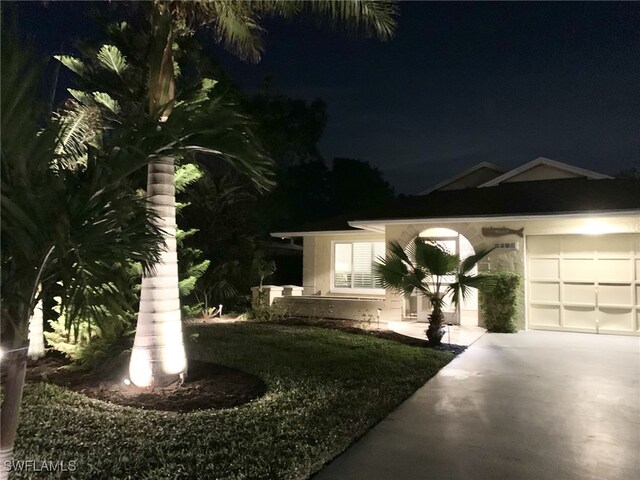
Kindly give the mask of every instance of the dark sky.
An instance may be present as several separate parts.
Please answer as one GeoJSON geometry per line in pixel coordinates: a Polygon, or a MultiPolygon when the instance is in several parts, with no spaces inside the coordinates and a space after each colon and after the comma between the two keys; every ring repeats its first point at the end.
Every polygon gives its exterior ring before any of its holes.
{"type": "MultiPolygon", "coordinates": [[[[640,167],[640,3],[539,3],[521,2],[501,3],[469,2],[451,3],[401,2],[396,38],[386,43],[351,38],[337,30],[319,27],[312,21],[272,22],[267,25],[266,52],[260,65],[246,65],[218,49],[217,59],[240,85],[249,90],[257,89],[266,73],[274,76],[275,90],[291,96],[312,99],[320,96],[327,104],[329,119],[320,148],[326,160],[338,156],[364,159],[381,169],[399,193],[416,193],[480,161],[490,161],[509,168],[541,156],[612,174],[633,166],[640,167]]],[[[47,8],[39,4],[20,5],[29,14],[30,22],[21,21],[21,29],[32,31],[38,43],[50,47],[91,30],[91,21],[82,15],[83,5],[51,5],[47,8]]]]}

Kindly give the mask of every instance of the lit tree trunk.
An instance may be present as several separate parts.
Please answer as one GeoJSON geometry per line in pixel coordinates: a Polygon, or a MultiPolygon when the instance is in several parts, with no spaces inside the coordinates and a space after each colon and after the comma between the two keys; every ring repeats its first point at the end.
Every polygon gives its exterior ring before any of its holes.
{"type": "Polygon", "coordinates": [[[29,343],[27,355],[29,359],[34,360],[43,357],[45,353],[44,344],[43,325],[44,321],[43,310],[43,301],[41,297],[36,306],[29,322],[29,334],[28,339],[29,343]]]}
{"type": "MultiPolygon", "coordinates": [[[[27,346],[20,338],[26,338],[28,320],[18,326],[18,332],[24,335],[14,334],[14,340],[4,346],[6,349],[2,359],[3,379],[2,377],[3,398],[0,410],[0,480],[8,479],[9,472],[4,463],[12,460],[14,446],[18,424],[20,406],[25,379],[27,358],[27,346]]],[[[29,318],[25,314],[23,318],[29,318]]],[[[24,312],[28,311],[25,306],[24,312]]]]}
{"type": "Polygon", "coordinates": [[[19,411],[25,378],[27,357],[25,350],[7,362],[5,385],[5,396],[2,403],[2,408],[0,418],[0,479],[8,479],[8,472],[4,464],[12,459],[18,423],[19,411]]]}
{"type": "Polygon", "coordinates": [[[174,173],[174,159],[170,157],[153,158],[149,164],[147,188],[148,208],[158,215],[157,222],[164,232],[166,249],[152,273],[143,275],[140,305],[135,338],[129,367],[130,379],[137,387],[151,387],[167,384],[178,379],[187,369],[186,357],[183,339],[178,283],[178,271],[176,245],[176,219],[174,173]]]}

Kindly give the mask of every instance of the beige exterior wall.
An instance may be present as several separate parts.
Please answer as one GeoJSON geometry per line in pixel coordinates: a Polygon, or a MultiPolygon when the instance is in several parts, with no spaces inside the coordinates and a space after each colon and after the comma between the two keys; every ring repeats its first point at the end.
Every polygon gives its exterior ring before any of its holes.
{"type": "MultiPolygon", "coordinates": [[[[640,233],[640,215],[623,215],[619,216],[563,217],[538,219],[506,220],[499,219],[468,222],[461,221],[439,222],[435,221],[420,223],[386,225],[386,242],[396,240],[405,245],[424,230],[435,227],[447,228],[456,231],[466,237],[475,249],[492,247],[497,243],[516,243],[516,249],[497,248],[478,266],[481,271],[507,270],[518,273],[521,278],[517,324],[520,329],[526,329],[525,262],[526,258],[525,239],[514,234],[498,237],[486,237],[481,233],[484,227],[502,227],[518,230],[524,227],[524,235],[587,234],[640,233]]],[[[387,292],[385,317],[400,320],[402,300],[401,296],[392,292],[387,292]]]]}
{"type": "MultiPolygon", "coordinates": [[[[502,227],[518,230],[524,227],[524,235],[592,234],[635,233],[640,234],[640,215],[598,216],[589,217],[583,216],[530,219],[516,219],[504,220],[500,218],[474,221],[432,221],[404,223],[395,222],[386,225],[384,234],[358,233],[306,236],[304,240],[304,254],[303,269],[305,294],[364,297],[367,295],[339,294],[331,291],[332,245],[334,241],[378,241],[383,240],[387,243],[396,240],[405,245],[426,229],[436,227],[446,228],[456,231],[466,237],[475,249],[493,247],[495,243],[515,243],[516,249],[497,248],[479,266],[481,271],[503,269],[516,272],[521,275],[520,307],[517,322],[520,329],[526,328],[525,263],[526,258],[525,239],[514,234],[498,237],[485,237],[482,233],[482,227],[502,227]]],[[[381,321],[398,321],[402,319],[403,298],[398,294],[388,291],[384,294],[385,300],[381,321]]]]}
{"type": "Polygon", "coordinates": [[[384,234],[372,234],[365,231],[360,232],[354,231],[354,233],[326,235],[305,236],[303,246],[303,277],[304,295],[315,295],[352,296],[362,297],[373,296],[380,297],[380,294],[353,294],[335,292],[331,290],[331,274],[333,259],[333,250],[332,245],[336,242],[366,242],[385,241],[384,234]]]}

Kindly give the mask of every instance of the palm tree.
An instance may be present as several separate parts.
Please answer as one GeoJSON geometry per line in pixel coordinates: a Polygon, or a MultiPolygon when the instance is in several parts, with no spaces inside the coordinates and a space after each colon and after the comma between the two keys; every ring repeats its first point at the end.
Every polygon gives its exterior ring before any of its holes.
{"type": "MultiPolygon", "coordinates": [[[[260,25],[261,17],[276,16],[290,17],[308,10],[314,13],[328,14],[332,20],[345,22],[356,29],[387,39],[392,35],[394,26],[393,15],[396,11],[391,3],[366,1],[322,1],[318,2],[288,1],[215,1],[194,2],[153,2],[151,15],[152,35],[150,45],[148,88],[150,112],[159,112],[160,122],[165,122],[171,116],[175,102],[175,75],[172,51],[175,37],[191,35],[198,28],[211,27],[216,41],[241,58],[251,61],[259,61],[263,49],[261,36],[263,31],[260,25]]],[[[187,363],[182,337],[178,283],[178,274],[175,235],[175,192],[173,182],[174,158],[167,155],[150,158],[147,191],[149,207],[159,215],[159,225],[165,233],[165,241],[168,247],[154,273],[143,277],[139,317],[130,366],[131,380],[138,386],[153,386],[159,383],[168,383],[186,374],[187,363]]]]}
{"type": "Polygon", "coordinates": [[[494,249],[481,250],[462,260],[459,256],[448,252],[435,243],[416,237],[406,250],[396,241],[389,243],[387,256],[375,265],[375,271],[384,288],[393,290],[407,297],[416,292],[422,295],[430,301],[432,307],[427,334],[430,344],[439,346],[443,333],[442,328],[444,319],[443,308],[446,296],[450,296],[452,304],[457,306],[463,298],[468,296],[470,289],[490,284],[493,280],[490,274],[475,274],[471,273],[478,262],[494,249]],[[444,278],[454,276],[454,281],[443,289],[444,278]]]}
{"type": "MultiPolygon", "coordinates": [[[[147,195],[149,209],[157,214],[158,225],[163,231],[167,248],[154,272],[143,276],[139,317],[130,364],[130,378],[136,386],[147,387],[172,382],[186,373],[186,358],[182,337],[179,298],[176,241],[174,166],[177,157],[189,150],[207,153],[223,159],[252,178],[261,188],[269,184],[264,156],[229,153],[222,144],[230,132],[236,134],[236,142],[225,142],[236,150],[249,149],[252,140],[246,125],[235,125],[235,129],[226,124],[209,129],[205,135],[192,135],[196,130],[193,117],[176,119],[184,106],[176,96],[176,75],[174,53],[179,42],[189,38],[199,29],[210,29],[216,42],[246,61],[258,62],[263,51],[261,22],[268,17],[289,17],[304,13],[321,14],[335,22],[346,24],[352,30],[386,40],[392,36],[395,25],[396,6],[392,3],[367,0],[357,1],[324,1],[308,2],[295,0],[263,1],[157,1],[141,2],[125,7],[135,11],[146,35],[145,41],[138,43],[137,50],[145,52],[146,89],[130,89],[129,96],[133,93],[146,98],[147,119],[155,122],[161,131],[166,132],[182,125],[184,129],[174,147],[149,157],[147,195]]],[[[115,45],[104,45],[98,55],[99,62],[110,71],[115,81],[119,77],[126,85],[127,61],[115,45]]],[[[89,90],[74,95],[79,102],[98,101],[100,108],[117,106],[118,97],[101,89],[97,90],[108,95],[97,98],[89,90]]],[[[62,62],[81,76],[90,77],[96,73],[72,57],[61,57],[62,62]]],[[[215,119],[224,120],[224,116],[209,107],[210,125],[215,119]]]]}
{"type": "MultiPolygon", "coordinates": [[[[175,76],[172,50],[175,37],[191,35],[198,28],[211,27],[216,41],[233,53],[248,61],[259,61],[263,50],[261,19],[270,16],[290,17],[308,11],[312,13],[328,15],[331,20],[345,23],[355,29],[385,40],[393,35],[395,7],[392,3],[373,1],[318,1],[314,2],[294,1],[212,1],[196,2],[154,2],[152,6],[152,47],[149,59],[149,111],[160,111],[160,122],[165,122],[172,113],[175,101],[175,76]]],[[[173,184],[173,157],[163,156],[150,159],[147,192],[150,208],[158,213],[168,248],[153,276],[143,276],[140,310],[130,366],[131,379],[137,386],[148,386],[172,381],[186,373],[186,358],[182,338],[178,289],[177,256],[175,252],[175,194],[173,184]]]]}
{"type": "MultiPolygon", "coordinates": [[[[128,186],[126,180],[131,171],[146,164],[146,155],[139,155],[139,144],[117,145],[103,150],[87,149],[78,157],[79,151],[68,154],[61,153],[72,134],[70,124],[55,122],[43,126],[38,122],[50,116],[34,93],[40,91],[40,70],[31,52],[21,48],[9,34],[3,32],[3,47],[1,53],[1,137],[2,167],[0,179],[0,209],[3,234],[1,238],[1,302],[0,327],[2,331],[3,396],[0,417],[0,455],[3,464],[12,457],[26,367],[29,320],[41,297],[40,283],[62,281],[61,307],[68,318],[84,316],[97,307],[84,300],[86,291],[96,296],[107,292],[111,302],[126,302],[112,286],[110,275],[112,264],[133,260],[141,262],[145,272],[152,269],[162,250],[162,236],[152,216],[148,215],[144,199],[128,186]]],[[[101,312],[92,311],[93,317],[101,312]]]]}

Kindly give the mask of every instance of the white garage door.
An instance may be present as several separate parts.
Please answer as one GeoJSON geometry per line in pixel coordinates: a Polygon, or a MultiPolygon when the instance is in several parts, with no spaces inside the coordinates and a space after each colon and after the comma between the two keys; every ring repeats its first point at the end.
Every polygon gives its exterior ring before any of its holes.
{"type": "Polygon", "coordinates": [[[582,235],[527,236],[527,278],[528,320],[529,328],[538,329],[601,333],[640,334],[640,234],[623,234],[619,235],[586,236],[582,235]]]}

